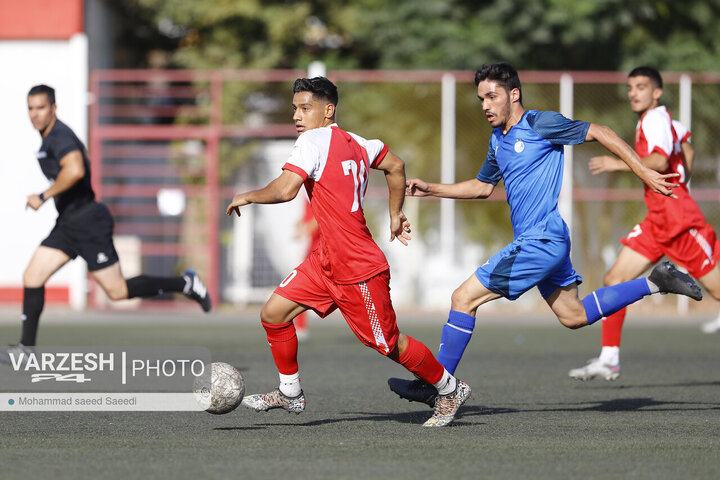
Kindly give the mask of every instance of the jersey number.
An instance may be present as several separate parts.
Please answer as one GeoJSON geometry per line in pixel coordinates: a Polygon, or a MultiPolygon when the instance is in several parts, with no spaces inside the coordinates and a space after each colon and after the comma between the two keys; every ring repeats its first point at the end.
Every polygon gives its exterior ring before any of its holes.
{"type": "Polygon", "coordinates": [[[344,175],[351,175],[354,183],[353,199],[353,203],[351,208],[351,212],[355,212],[364,205],[364,195],[367,179],[366,170],[364,162],[360,162],[360,170],[358,173],[358,167],[356,161],[352,160],[346,160],[341,163],[342,165],[344,175]]]}

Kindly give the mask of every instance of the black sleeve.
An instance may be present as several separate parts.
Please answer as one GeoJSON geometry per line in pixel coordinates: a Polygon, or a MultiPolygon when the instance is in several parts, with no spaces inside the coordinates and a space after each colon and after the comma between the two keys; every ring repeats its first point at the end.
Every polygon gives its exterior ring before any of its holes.
{"type": "Polygon", "coordinates": [[[77,142],[72,133],[60,130],[50,138],[49,147],[57,161],[59,162],[64,156],[73,151],[81,151],[81,147],[77,142]]]}

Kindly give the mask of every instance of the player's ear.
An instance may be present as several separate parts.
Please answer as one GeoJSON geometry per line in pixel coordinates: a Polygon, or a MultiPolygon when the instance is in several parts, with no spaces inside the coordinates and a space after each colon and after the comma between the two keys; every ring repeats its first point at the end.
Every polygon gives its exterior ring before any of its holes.
{"type": "Polygon", "coordinates": [[[517,88],[513,88],[510,92],[510,98],[512,103],[519,102],[520,96],[520,90],[517,88]]]}
{"type": "Polygon", "coordinates": [[[660,99],[663,93],[663,89],[659,87],[657,87],[653,89],[652,95],[654,100],[657,101],[660,99]]]}
{"type": "Polygon", "coordinates": [[[335,105],[332,105],[334,104],[328,102],[325,107],[325,118],[328,119],[333,119],[335,115],[335,105]]]}

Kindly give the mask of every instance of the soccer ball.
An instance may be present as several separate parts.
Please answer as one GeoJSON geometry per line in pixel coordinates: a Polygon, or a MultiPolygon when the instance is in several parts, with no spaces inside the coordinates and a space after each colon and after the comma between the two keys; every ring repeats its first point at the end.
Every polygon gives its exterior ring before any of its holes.
{"type": "Polygon", "coordinates": [[[243,377],[237,368],[229,364],[221,362],[214,362],[209,367],[210,373],[199,377],[195,380],[194,389],[195,396],[199,404],[208,412],[214,414],[225,414],[235,409],[241,402],[244,396],[245,390],[245,382],[243,377]]]}

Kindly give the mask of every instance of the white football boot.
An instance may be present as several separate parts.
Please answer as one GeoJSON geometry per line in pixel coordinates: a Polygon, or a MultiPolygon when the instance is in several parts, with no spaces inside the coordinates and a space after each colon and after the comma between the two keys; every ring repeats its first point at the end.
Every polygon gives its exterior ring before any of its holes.
{"type": "Polygon", "coordinates": [[[706,334],[711,334],[720,332],[720,315],[719,317],[711,321],[704,323],[701,327],[701,331],[706,334]]]}
{"type": "Polygon", "coordinates": [[[306,403],[302,390],[297,397],[289,397],[285,395],[278,389],[265,394],[256,394],[245,396],[241,403],[245,407],[257,411],[255,412],[267,411],[272,409],[281,408],[289,412],[298,414],[304,411],[306,403]]]}
{"type": "Polygon", "coordinates": [[[568,375],[572,378],[585,381],[593,379],[597,377],[603,378],[607,381],[612,381],[617,379],[620,375],[620,364],[613,365],[605,363],[598,358],[591,358],[584,367],[570,370],[568,375]]]}
{"type": "Polygon", "coordinates": [[[457,380],[457,385],[455,391],[446,395],[438,395],[435,404],[434,415],[423,424],[424,427],[440,427],[445,426],[453,421],[459,409],[471,395],[471,389],[467,383],[457,380]]]}

